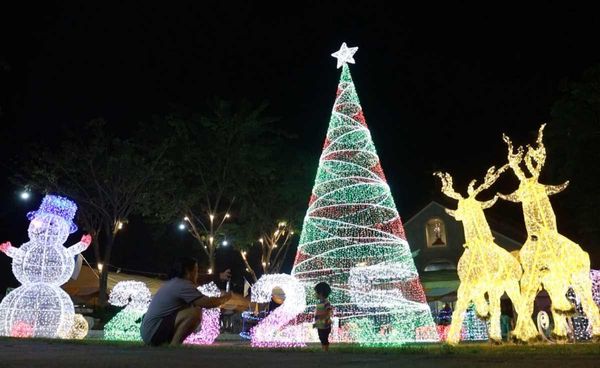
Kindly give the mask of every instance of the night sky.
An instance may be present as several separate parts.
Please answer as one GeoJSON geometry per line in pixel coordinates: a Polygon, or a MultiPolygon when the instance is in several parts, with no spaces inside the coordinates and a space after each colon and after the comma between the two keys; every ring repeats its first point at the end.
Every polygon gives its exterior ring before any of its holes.
{"type": "MultiPolygon", "coordinates": [[[[407,7],[379,0],[353,4],[347,1],[296,2],[272,7],[262,2],[197,2],[153,3],[139,2],[116,6],[90,4],[60,5],[51,2],[0,10],[0,132],[2,139],[0,153],[5,161],[0,167],[0,240],[26,240],[25,213],[40,203],[20,203],[16,188],[6,178],[11,175],[10,160],[21,155],[26,144],[42,136],[48,145],[59,140],[56,130],[63,125],[75,130],[85,121],[101,116],[124,135],[139,122],[148,121],[152,115],[168,113],[174,103],[201,107],[213,95],[228,99],[269,100],[271,114],[281,117],[280,126],[300,136],[294,143],[314,157],[315,165],[321,150],[340,72],[330,54],[338,49],[343,41],[359,48],[351,72],[378,152],[401,216],[406,220],[432,199],[439,198],[439,184],[430,173],[439,169],[451,171],[459,188],[475,177],[481,178],[489,166],[506,162],[506,150],[500,135],[505,131],[519,144],[531,142],[540,123],[548,120],[562,80],[579,78],[582,72],[600,61],[600,49],[597,45],[598,12],[557,2],[534,7],[486,6],[407,7]]],[[[511,218],[506,220],[520,226],[522,221],[518,205],[502,204],[511,218]]],[[[552,178],[554,185],[568,178],[552,178]]],[[[549,152],[549,160],[561,159],[549,152]]],[[[9,264],[4,256],[0,268],[9,264]]]]}

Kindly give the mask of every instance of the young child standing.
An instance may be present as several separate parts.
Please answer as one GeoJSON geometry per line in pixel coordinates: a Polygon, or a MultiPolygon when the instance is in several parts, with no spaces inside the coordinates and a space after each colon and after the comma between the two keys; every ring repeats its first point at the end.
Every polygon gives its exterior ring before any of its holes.
{"type": "Polygon", "coordinates": [[[328,299],[331,292],[331,287],[325,282],[319,282],[314,288],[317,297],[319,301],[316,306],[314,319],[315,319],[314,327],[318,329],[318,334],[320,342],[321,342],[323,351],[329,351],[329,343],[328,339],[331,331],[332,320],[331,322],[332,312],[332,308],[328,299]]]}

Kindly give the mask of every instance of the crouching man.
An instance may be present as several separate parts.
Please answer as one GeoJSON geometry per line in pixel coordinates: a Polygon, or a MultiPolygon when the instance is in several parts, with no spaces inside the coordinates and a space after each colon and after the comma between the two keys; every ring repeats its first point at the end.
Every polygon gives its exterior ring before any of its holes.
{"type": "MultiPolygon", "coordinates": [[[[153,298],[143,319],[140,330],[143,341],[148,345],[157,346],[165,344],[178,345],[182,343],[188,335],[194,332],[201,322],[202,308],[214,308],[223,304],[232,297],[230,292],[226,293],[219,297],[206,297],[197,289],[198,283],[198,262],[193,258],[181,258],[174,265],[169,275],[170,279],[159,289],[153,298]]],[[[228,270],[215,277],[225,280],[230,279],[230,271],[228,270]]],[[[212,281],[205,278],[204,283],[212,281]]]]}

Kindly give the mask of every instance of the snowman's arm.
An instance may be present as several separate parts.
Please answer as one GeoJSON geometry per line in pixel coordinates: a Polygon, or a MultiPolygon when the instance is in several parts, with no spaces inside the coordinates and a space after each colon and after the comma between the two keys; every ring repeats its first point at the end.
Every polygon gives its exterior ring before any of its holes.
{"type": "Polygon", "coordinates": [[[89,244],[82,241],[79,242],[73,245],[67,249],[68,253],[72,256],[74,256],[82,252],[88,248],[89,244]]]}
{"type": "Polygon", "coordinates": [[[6,253],[9,257],[14,258],[16,258],[23,257],[25,252],[24,252],[19,248],[14,247],[10,247],[8,251],[6,253]]]}
{"type": "Polygon", "coordinates": [[[8,242],[0,244],[0,251],[4,252],[6,255],[12,258],[18,258],[23,256],[24,252],[19,248],[13,247],[10,242],[8,242]]]}

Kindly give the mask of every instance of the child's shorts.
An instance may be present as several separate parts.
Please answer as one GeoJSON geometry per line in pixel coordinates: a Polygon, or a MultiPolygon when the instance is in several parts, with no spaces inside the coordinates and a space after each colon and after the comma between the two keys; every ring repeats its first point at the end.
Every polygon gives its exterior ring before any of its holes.
{"type": "Polygon", "coordinates": [[[326,329],[318,329],[318,333],[319,339],[322,345],[329,345],[329,340],[328,342],[329,335],[331,332],[331,327],[330,327],[326,329]]]}

